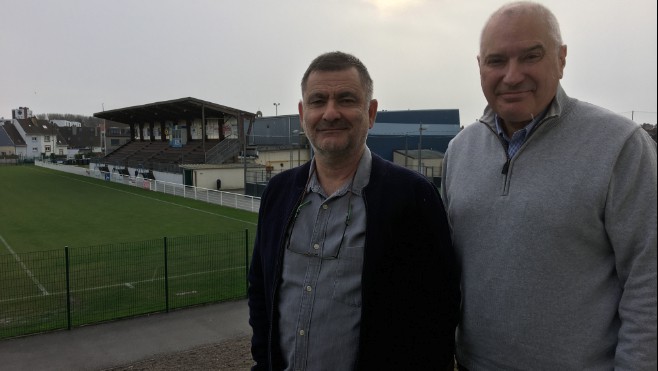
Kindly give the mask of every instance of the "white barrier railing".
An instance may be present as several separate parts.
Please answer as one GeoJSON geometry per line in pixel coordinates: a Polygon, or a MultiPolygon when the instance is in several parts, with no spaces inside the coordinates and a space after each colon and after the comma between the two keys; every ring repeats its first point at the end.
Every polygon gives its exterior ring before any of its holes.
{"type": "Polygon", "coordinates": [[[140,175],[136,176],[131,176],[120,174],[116,172],[106,172],[95,169],[82,168],[78,166],[55,164],[36,160],[35,165],[55,170],[109,181],[142,188],[163,193],[202,201],[223,206],[254,212],[258,212],[260,205],[260,198],[237,193],[209,189],[144,178],[140,175]]]}

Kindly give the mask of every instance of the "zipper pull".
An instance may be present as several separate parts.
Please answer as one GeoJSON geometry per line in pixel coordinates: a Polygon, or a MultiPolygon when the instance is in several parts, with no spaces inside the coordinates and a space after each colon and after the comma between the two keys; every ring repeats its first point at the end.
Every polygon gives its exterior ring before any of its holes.
{"type": "Polygon", "coordinates": [[[510,162],[510,158],[508,157],[504,165],[501,173],[504,175],[507,175],[509,167],[510,162]]]}

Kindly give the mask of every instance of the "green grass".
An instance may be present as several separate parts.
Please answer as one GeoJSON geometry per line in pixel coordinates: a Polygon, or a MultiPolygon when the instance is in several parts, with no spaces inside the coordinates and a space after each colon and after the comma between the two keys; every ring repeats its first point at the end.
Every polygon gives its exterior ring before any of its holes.
{"type": "Polygon", "coordinates": [[[0,167],[0,301],[0,339],[10,337],[77,326],[206,303],[245,297],[247,256],[253,241],[257,214],[109,182],[32,166],[0,167]],[[69,246],[67,259],[64,246],[69,246]]]}
{"type": "MultiPolygon", "coordinates": [[[[171,236],[199,235],[249,229],[251,233],[255,231],[257,213],[229,208],[96,179],[70,174],[33,166],[1,166],[0,171],[0,235],[15,252],[41,251],[55,249],[62,249],[66,246],[75,247],[150,239],[171,236]]],[[[8,252],[0,250],[0,254],[8,252]]]]}

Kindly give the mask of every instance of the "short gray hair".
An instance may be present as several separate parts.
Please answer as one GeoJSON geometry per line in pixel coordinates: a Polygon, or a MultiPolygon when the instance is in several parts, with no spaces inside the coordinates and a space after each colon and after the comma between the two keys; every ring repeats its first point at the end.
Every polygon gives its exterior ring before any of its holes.
{"type": "Polygon", "coordinates": [[[310,74],[315,71],[342,71],[354,67],[358,72],[361,82],[366,94],[366,101],[369,102],[373,96],[373,82],[365,65],[357,58],[353,55],[338,51],[335,51],[322,54],[313,60],[305,72],[302,79],[301,84],[302,93],[304,93],[306,89],[306,85],[310,74]]]}

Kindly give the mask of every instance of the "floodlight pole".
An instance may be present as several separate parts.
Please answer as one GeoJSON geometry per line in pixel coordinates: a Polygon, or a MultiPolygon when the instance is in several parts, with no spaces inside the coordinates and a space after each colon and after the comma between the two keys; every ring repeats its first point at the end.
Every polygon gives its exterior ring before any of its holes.
{"type": "MultiPolygon", "coordinates": [[[[297,166],[301,165],[301,155],[302,139],[303,141],[305,135],[304,131],[300,130],[293,130],[292,133],[294,133],[297,137],[297,143],[296,143],[298,150],[298,162],[297,166]]],[[[291,155],[292,157],[292,153],[291,151],[291,155]]],[[[292,147],[291,150],[292,152],[292,147]]]]}
{"type": "Polygon", "coordinates": [[[302,142],[303,136],[306,134],[302,131],[299,132],[298,145],[298,166],[302,165],[301,164],[301,152],[302,142]]]}
{"type": "Polygon", "coordinates": [[[292,136],[290,121],[290,117],[288,120],[288,136],[289,144],[288,142],[289,148],[289,168],[292,168],[293,166],[293,155],[292,136]]]}
{"type": "Polygon", "coordinates": [[[422,124],[422,121],[419,125],[419,136],[418,155],[418,172],[422,174],[424,174],[421,172],[422,154],[422,133],[425,129],[422,124]]]}
{"type": "Polygon", "coordinates": [[[408,145],[408,135],[405,131],[405,149],[404,153],[405,161],[404,166],[405,164],[405,168],[408,168],[408,160],[409,156],[408,145]]]}

